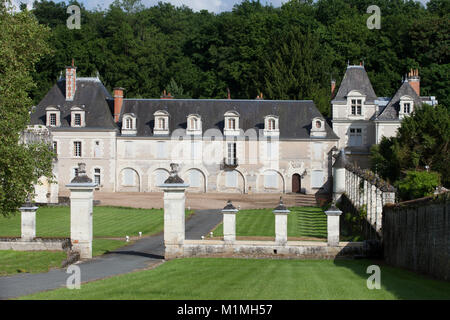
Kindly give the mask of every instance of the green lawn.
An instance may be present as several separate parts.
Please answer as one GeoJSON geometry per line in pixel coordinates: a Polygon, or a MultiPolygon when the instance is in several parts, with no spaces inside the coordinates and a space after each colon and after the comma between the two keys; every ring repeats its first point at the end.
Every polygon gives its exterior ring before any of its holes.
{"type": "MultiPolygon", "coordinates": [[[[327,219],[325,214],[320,208],[314,207],[291,207],[291,212],[288,216],[288,237],[304,237],[327,238],[327,219]]],[[[257,210],[242,210],[238,212],[236,219],[236,236],[260,236],[275,237],[275,219],[272,209],[259,209],[257,210]]],[[[223,224],[220,224],[214,231],[214,236],[223,236],[223,224]]]]}
{"type": "Polygon", "coordinates": [[[48,269],[61,267],[61,263],[66,257],[66,252],[26,252],[7,250],[9,251],[0,251],[0,276],[2,276],[19,273],[37,273],[50,271],[48,269]]]}
{"type": "MultiPolygon", "coordinates": [[[[94,235],[93,246],[93,256],[97,256],[126,245],[125,236],[138,236],[140,231],[144,236],[162,232],[164,222],[162,209],[140,209],[117,207],[94,207],[93,220],[94,235]],[[106,238],[123,238],[121,239],[104,239],[106,238]]],[[[42,272],[51,267],[59,267],[65,258],[65,253],[41,252],[18,252],[16,256],[11,254],[11,251],[0,251],[0,275],[22,272],[42,272]]],[[[70,208],[65,206],[43,207],[38,209],[36,219],[36,237],[70,237],[70,208]]],[[[20,229],[21,223],[20,213],[6,218],[0,215],[0,237],[15,236],[20,237],[21,233],[20,229]]],[[[186,212],[187,217],[194,211],[186,212]]]]}
{"type": "Polygon", "coordinates": [[[381,265],[381,290],[369,290],[366,285],[367,277],[366,270],[368,266],[376,263],[365,260],[277,260],[247,259],[195,258],[168,261],[155,269],[118,276],[81,285],[81,290],[58,289],[25,297],[21,299],[171,299],[311,299],[450,299],[450,283],[433,280],[404,270],[381,265]]]}

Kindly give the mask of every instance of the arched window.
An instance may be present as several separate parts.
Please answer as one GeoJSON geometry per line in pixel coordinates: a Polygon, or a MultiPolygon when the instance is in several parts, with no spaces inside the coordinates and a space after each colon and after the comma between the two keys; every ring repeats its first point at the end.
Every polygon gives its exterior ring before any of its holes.
{"type": "Polygon", "coordinates": [[[278,116],[274,115],[269,115],[264,117],[264,134],[267,136],[278,136],[279,134],[279,120],[278,116]]]}

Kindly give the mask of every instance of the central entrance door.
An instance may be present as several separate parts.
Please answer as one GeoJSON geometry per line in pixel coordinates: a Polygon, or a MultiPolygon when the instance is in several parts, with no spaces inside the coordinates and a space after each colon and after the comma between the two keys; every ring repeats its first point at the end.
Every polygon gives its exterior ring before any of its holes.
{"type": "Polygon", "coordinates": [[[299,174],[294,174],[292,177],[292,192],[295,193],[301,193],[301,178],[299,174]]]}

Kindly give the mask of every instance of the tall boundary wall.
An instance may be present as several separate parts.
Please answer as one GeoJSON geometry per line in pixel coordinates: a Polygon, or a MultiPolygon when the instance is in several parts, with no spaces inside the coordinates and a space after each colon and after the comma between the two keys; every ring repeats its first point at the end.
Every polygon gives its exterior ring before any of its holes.
{"type": "Polygon", "coordinates": [[[383,237],[384,257],[386,262],[391,265],[408,269],[420,273],[427,274],[439,279],[450,281],[450,193],[446,193],[438,196],[430,197],[399,203],[395,205],[385,205],[383,213],[383,237]]]}

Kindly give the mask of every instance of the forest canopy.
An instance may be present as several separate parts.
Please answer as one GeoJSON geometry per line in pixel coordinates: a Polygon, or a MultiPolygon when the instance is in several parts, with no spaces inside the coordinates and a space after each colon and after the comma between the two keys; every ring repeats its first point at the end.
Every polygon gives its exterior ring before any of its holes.
{"type": "Polygon", "coordinates": [[[40,23],[51,28],[50,46],[53,50],[39,62],[33,77],[38,86],[31,92],[35,103],[39,102],[74,57],[79,76],[94,76],[98,73],[109,90],[116,86],[124,87],[128,98],[159,98],[163,90],[174,87],[182,90],[182,97],[201,98],[225,98],[229,87],[232,98],[254,99],[261,91],[266,99],[314,99],[321,112],[326,116],[330,115],[330,80],[334,77],[339,85],[347,65],[363,62],[378,96],[392,96],[399,87],[404,74],[413,67],[420,70],[422,95],[434,95],[444,105],[449,106],[449,61],[450,9],[448,0],[430,0],[426,8],[418,1],[388,0],[291,0],[279,7],[264,5],[257,1],[246,1],[234,6],[233,11],[216,14],[205,11],[195,12],[186,6],[178,7],[163,2],[146,9],[139,0],[118,0],[105,9],[87,10],[75,1],[56,3],[44,0],[34,3],[32,11],[40,23]],[[69,16],[66,12],[69,3],[81,6],[81,29],[67,29],[66,22],[69,16]],[[381,29],[368,29],[366,22],[371,15],[366,9],[371,5],[378,5],[381,10],[381,29]]]}

